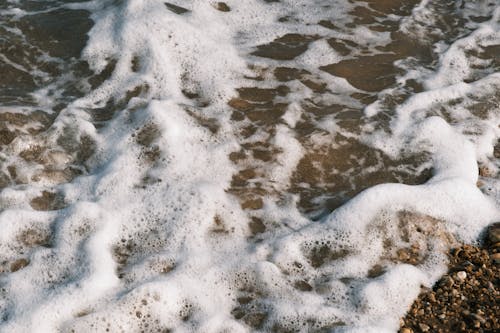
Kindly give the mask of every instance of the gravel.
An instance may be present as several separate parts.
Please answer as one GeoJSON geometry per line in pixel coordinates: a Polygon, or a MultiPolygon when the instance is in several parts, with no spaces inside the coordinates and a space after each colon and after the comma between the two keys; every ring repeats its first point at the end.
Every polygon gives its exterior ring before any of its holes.
{"type": "Polygon", "coordinates": [[[481,246],[468,245],[464,244],[451,250],[449,254],[450,262],[448,273],[439,280],[432,289],[424,288],[418,298],[413,304],[405,317],[401,319],[400,333],[433,332],[500,332],[500,299],[499,288],[500,276],[499,272],[500,260],[500,244],[499,240],[500,228],[500,223],[495,223],[489,227],[481,246]]]}

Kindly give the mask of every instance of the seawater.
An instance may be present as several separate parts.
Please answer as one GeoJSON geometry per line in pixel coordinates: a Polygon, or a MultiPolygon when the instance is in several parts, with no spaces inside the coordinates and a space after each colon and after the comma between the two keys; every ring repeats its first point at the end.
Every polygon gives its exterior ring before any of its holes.
{"type": "Polygon", "coordinates": [[[487,225],[500,219],[500,5],[499,1],[303,0],[175,0],[5,1],[0,2],[0,332],[394,332],[422,286],[430,287],[446,270],[448,249],[460,242],[474,242],[487,225]]]}

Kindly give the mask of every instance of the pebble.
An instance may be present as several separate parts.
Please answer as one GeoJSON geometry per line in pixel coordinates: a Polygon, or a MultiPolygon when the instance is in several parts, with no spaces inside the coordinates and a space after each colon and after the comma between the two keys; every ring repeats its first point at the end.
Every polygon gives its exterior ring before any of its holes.
{"type": "Polygon", "coordinates": [[[460,271],[457,273],[457,277],[460,281],[464,281],[467,277],[467,273],[464,271],[460,271]]]}
{"type": "Polygon", "coordinates": [[[421,323],[420,322],[419,326],[422,332],[427,332],[431,329],[430,328],[428,325],[421,323]]]}
{"type": "Polygon", "coordinates": [[[405,328],[407,327],[401,329],[401,333],[413,333],[413,330],[409,328],[405,328]]]}
{"type": "Polygon", "coordinates": [[[490,242],[494,244],[500,242],[500,222],[499,222],[492,224],[488,229],[488,237],[490,242]]]}
{"type": "Polygon", "coordinates": [[[216,8],[220,11],[225,12],[229,12],[230,10],[230,8],[226,3],[222,2],[218,2],[216,8]]]}
{"type": "Polygon", "coordinates": [[[492,177],[494,175],[493,170],[485,166],[480,166],[479,169],[479,175],[483,177],[492,177]]]}
{"type": "Polygon", "coordinates": [[[482,324],[484,324],[486,321],[483,317],[478,314],[474,313],[472,313],[471,316],[473,317],[482,324]]]}
{"type": "Polygon", "coordinates": [[[491,255],[490,254],[490,258],[497,264],[500,264],[500,251],[499,253],[495,253],[491,255]]]}

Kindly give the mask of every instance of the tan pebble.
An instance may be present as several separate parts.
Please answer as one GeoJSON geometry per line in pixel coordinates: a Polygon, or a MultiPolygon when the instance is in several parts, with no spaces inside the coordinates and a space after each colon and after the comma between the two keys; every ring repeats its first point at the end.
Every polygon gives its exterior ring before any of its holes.
{"type": "Polygon", "coordinates": [[[475,318],[473,319],[475,319],[480,323],[484,323],[486,322],[485,318],[478,314],[472,313],[471,316],[475,318]]]}
{"type": "Polygon", "coordinates": [[[430,328],[428,325],[421,323],[420,322],[419,327],[422,331],[423,332],[427,332],[431,329],[430,328]]]}
{"type": "Polygon", "coordinates": [[[495,223],[488,228],[488,237],[491,243],[495,243],[500,242],[500,223],[495,223]]]}
{"type": "Polygon", "coordinates": [[[488,168],[489,167],[484,166],[480,166],[479,169],[479,175],[483,177],[489,177],[493,176],[493,171],[488,168]]]}
{"type": "Polygon", "coordinates": [[[411,259],[407,249],[400,249],[397,251],[398,259],[404,261],[411,259]]]}
{"type": "Polygon", "coordinates": [[[10,268],[11,272],[15,272],[25,267],[30,263],[28,259],[22,258],[11,263],[10,268]]]}
{"type": "Polygon", "coordinates": [[[244,100],[240,98],[232,98],[228,103],[228,105],[235,109],[242,111],[248,110],[251,106],[251,104],[247,101],[244,100]]]}
{"type": "Polygon", "coordinates": [[[401,333],[413,333],[413,330],[409,328],[405,328],[407,327],[401,329],[401,333]]]}
{"type": "Polygon", "coordinates": [[[457,273],[457,277],[459,281],[462,281],[466,279],[467,277],[467,275],[465,271],[460,271],[457,273]]]}
{"type": "Polygon", "coordinates": [[[500,262],[500,253],[495,253],[491,255],[490,254],[490,258],[497,264],[499,264],[500,262]]]}
{"type": "Polygon", "coordinates": [[[230,10],[230,8],[226,3],[222,2],[218,2],[216,8],[217,9],[220,11],[225,12],[229,12],[230,10]]]}

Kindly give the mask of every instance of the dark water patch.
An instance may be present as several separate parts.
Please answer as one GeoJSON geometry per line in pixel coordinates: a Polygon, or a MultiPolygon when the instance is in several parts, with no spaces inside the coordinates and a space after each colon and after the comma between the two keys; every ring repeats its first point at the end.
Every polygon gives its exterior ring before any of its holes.
{"type": "Polygon", "coordinates": [[[82,10],[57,9],[46,13],[36,14],[23,17],[15,26],[21,29],[28,42],[42,50],[46,50],[49,55],[62,59],[68,59],[72,57],[78,58],[81,51],[86,44],[88,38],[85,32],[89,31],[93,24],[89,16],[89,12],[82,10]]]}
{"type": "Polygon", "coordinates": [[[311,73],[303,69],[287,67],[278,67],[274,70],[274,74],[277,80],[280,81],[285,82],[302,78],[305,74],[306,75],[311,73]]]}
{"type": "Polygon", "coordinates": [[[257,50],[251,53],[253,54],[251,55],[278,60],[292,60],[302,54],[308,49],[308,45],[313,41],[319,38],[316,36],[311,36],[296,34],[287,34],[276,39],[272,42],[268,44],[262,45],[257,46],[257,50]]]}
{"type": "Polygon", "coordinates": [[[321,69],[333,75],[344,78],[353,86],[359,89],[370,92],[375,92],[380,91],[394,84],[397,73],[398,74],[402,72],[393,65],[396,58],[393,54],[379,54],[381,55],[363,56],[353,59],[343,60],[337,63],[321,67],[321,69]]]}
{"type": "Polygon", "coordinates": [[[390,182],[394,183],[421,184],[427,181],[431,176],[430,168],[421,172],[416,172],[415,168],[425,162],[425,157],[411,157],[406,160],[393,161],[382,152],[365,145],[353,139],[343,138],[340,134],[335,139],[335,146],[311,147],[299,163],[293,175],[289,191],[300,195],[299,207],[306,212],[310,212],[320,209],[326,209],[330,211],[338,207],[363,190],[377,184],[390,182]],[[383,168],[377,167],[384,164],[383,168]]]}
{"type": "MultiPolygon", "coordinates": [[[[29,179],[14,165],[0,165],[9,170],[10,182],[16,184],[28,182],[48,181],[58,183],[67,182],[83,172],[80,165],[60,165],[50,158],[59,148],[46,146],[48,132],[60,112],[72,101],[88,92],[86,85],[87,79],[92,75],[87,64],[77,59],[88,40],[87,34],[93,24],[89,12],[82,10],[73,10],[56,8],[64,2],[48,1],[27,1],[17,4],[29,14],[16,18],[5,16],[0,19],[0,55],[4,61],[0,61],[0,69],[3,75],[0,76],[0,102],[5,108],[0,115],[0,150],[5,150],[19,135],[21,142],[32,137],[39,144],[35,147],[21,152],[22,159],[37,166],[37,171],[29,179]],[[32,93],[45,88],[46,97],[42,97],[41,106],[32,93]]],[[[80,147],[76,133],[64,134],[65,139],[57,142],[65,147],[74,142],[68,150],[70,156],[85,155],[78,152],[80,147]]]]}
{"type": "Polygon", "coordinates": [[[350,54],[352,52],[352,48],[358,46],[358,44],[348,40],[336,38],[331,38],[327,40],[328,44],[337,52],[342,56],[346,56],[350,54]]]}
{"type": "Polygon", "coordinates": [[[321,20],[318,22],[318,26],[319,25],[326,28],[333,30],[337,29],[337,25],[336,27],[330,20],[321,20]]]}
{"type": "Polygon", "coordinates": [[[251,87],[245,88],[239,88],[238,91],[241,98],[247,101],[252,102],[270,102],[277,96],[285,96],[289,92],[289,88],[286,86],[280,86],[274,89],[267,89],[251,87]]]}
{"type": "Polygon", "coordinates": [[[30,202],[30,206],[35,210],[41,211],[45,211],[58,210],[66,206],[64,199],[62,195],[58,193],[46,191],[43,191],[39,197],[33,198],[30,202]]]}

